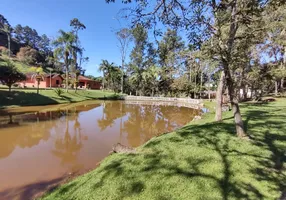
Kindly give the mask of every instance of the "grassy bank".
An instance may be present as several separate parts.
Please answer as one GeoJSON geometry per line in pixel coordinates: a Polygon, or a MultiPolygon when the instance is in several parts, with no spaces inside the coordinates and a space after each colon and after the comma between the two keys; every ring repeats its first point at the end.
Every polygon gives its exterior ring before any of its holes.
{"type": "Polygon", "coordinates": [[[0,89],[0,107],[15,106],[22,106],[43,105],[78,102],[88,100],[105,98],[108,99],[115,99],[119,97],[113,93],[108,92],[104,92],[96,90],[79,90],[76,94],[74,90],[70,90],[68,93],[64,92],[60,98],[53,90],[40,90],[40,94],[37,94],[35,89],[25,90],[14,90],[10,93],[5,89],[0,89]]]}
{"type": "Polygon", "coordinates": [[[276,102],[262,105],[242,104],[242,111],[247,131],[252,139],[248,141],[236,138],[231,112],[225,113],[223,122],[219,123],[212,122],[213,113],[207,115],[201,120],[180,129],[175,132],[163,135],[153,139],[138,149],[138,154],[114,154],[106,158],[98,168],[66,184],[59,187],[42,198],[45,200],[56,199],[159,199],[235,199],[278,199],[286,188],[285,154],[286,148],[286,99],[281,99],[276,102]]]}

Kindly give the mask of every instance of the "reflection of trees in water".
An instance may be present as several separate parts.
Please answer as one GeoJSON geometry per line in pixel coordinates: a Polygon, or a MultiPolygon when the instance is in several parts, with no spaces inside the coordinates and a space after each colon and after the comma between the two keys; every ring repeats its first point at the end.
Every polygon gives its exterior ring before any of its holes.
{"type": "MultiPolygon", "coordinates": [[[[74,110],[65,117],[64,122],[62,120],[58,121],[60,125],[65,124],[65,131],[64,135],[58,134],[57,132],[54,144],[54,148],[52,151],[53,155],[61,159],[61,163],[65,166],[66,164],[71,166],[72,170],[77,170],[77,169],[82,167],[78,162],[77,160],[79,151],[82,149],[83,145],[82,141],[83,139],[81,132],[81,127],[78,117],[79,119],[79,114],[80,113],[75,110],[74,110]],[[73,131],[70,131],[69,122],[73,122],[73,131]]],[[[59,127],[57,128],[61,127],[63,126],[57,126],[59,127]]]]}
{"type": "Polygon", "coordinates": [[[112,127],[113,126],[116,119],[121,118],[126,115],[126,106],[124,103],[120,102],[106,102],[108,103],[104,103],[103,109],[102,118],[97,121],[99,126],[102,132],[104,130],[108,127],[112,127]]]}
{"type": "MultiPolygon", "coordinates": [[[[47,121],[40,123],[39,124],[39,120],[36,120],[36,122],[28,125],[28,126],[24,125],[22,126],[19,122],[15,122],[13,119],[13,115],[9,113],[9,121],[7,122],[8,126],[6,126],[1,130],[0,139],[0,158],[4,158],[10,155],[14,150],[17,146],[23,148],[30,148],[36,145],[38,145],[41,140],[47,141],[48,140],[50,136],[50,132],[51,128],[55,125],[55,121],[47,121]],[[17,125],[17,129],[12,129],[15,128],[15,125],[17,125]]],[[[36,119],[38,119],[39,113],[33,113],[35,114],[30,114],[36,119]]]]}
{"type": "Polygon", "coordinates": [[[70,107],[69,110],[64,110],[60,109],[55,111],[40,112],[26,113],[28,112],[6,113],[2,114],[0,121],[0,159],[9,156],[14,150],[17,146],[23,148],[30,148],[39,144],[41,140],[46,141],[50,138],[51,129],[57,129],[57,128],[61,122],[61,119],[65,119],[69,116],[73,116],[75,136],[73,136],[67,131],[62,139],[63,140],[58,139],[57,146],[68,146],[73,145],[73,148],[67,147],[68,151],[74,151],[72,149],[82,145],[81,143],[82,139],[86,139],[88,137],[81,135],[80,124],[78,118],[79,112],[76,110],[86,111],[96,107],[100,106],[100,104],[95,104],[88,106],[80,104],[78,107],[70,107]]]}
{"type": "Polygon", "coordinates": [[[145,105],[128,105],[128,109],[129,116],[128,120],[124,122],[124,126],[123,130],[127,133],[127,137],[128,141],[131,146],[138,146],[147,140],[160,133],[168,132],[173,130],[179,126],[181,126],[188,122],[195,114],[195,110],[182,107],[170,106],[145,105]]]}
{"type": "Polygon", "coordinates": [[[121,143],[122,133],[123,132],[127,133],[127,137],[128,143],[132,146],[137,146],[141,144],[152,137],[158,134],[171,131],[178,127],[183,125],[190,121],[192,117],[197,114],[196,110],[183,107],[172,106],[150,105],[138,105],[126,104],[122,102],[109,102],[104,104],[103,109],[102,118],[98,120],[98,125],[102,131],[109,127],[114,126],[115,120],[121,118],[120,125],[120,141],[121,143]],[[123,117],[128,115],[128,120],[123,122],[123,117]]]}

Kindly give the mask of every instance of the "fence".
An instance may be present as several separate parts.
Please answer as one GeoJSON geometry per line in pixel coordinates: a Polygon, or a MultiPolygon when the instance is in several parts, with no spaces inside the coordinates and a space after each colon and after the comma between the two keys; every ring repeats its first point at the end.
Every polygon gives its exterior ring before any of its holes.
{"type": "Polygon", "coordinates": [[[158,105],[158,103],[161,105],[175,105],[184,107],[188,107],[198,109],[202,107],[203,103],[203,101],[198,99],[184,98],[177,98],[159,97],[154,97],[136,96],[125,96],[124,99],[128,104],[128,102],[131,104],[142,104],[142,101],[146,102],[143,104],[154,105],[158,105]],[[148,102],[150,103],[147,103],[148,102]]]}

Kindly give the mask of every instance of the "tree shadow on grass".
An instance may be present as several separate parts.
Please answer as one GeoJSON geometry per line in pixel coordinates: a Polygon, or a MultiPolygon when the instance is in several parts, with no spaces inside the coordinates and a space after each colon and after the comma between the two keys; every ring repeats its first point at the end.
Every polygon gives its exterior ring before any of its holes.
{"type": "Polygon", "coordinates": [[[19,187],[19,188],[8,189],[0,192],[0,199],[14,199],[21,200],[34,199],[35,197],[39,197],[44,192],[53,190],[59,183],[64,180],[64,177],[60,177],[62,178],[58,178],[46,181],[41,181],[31,184],[19,187]]]}
{"type": "MultiPolygon", "coordinates": [[[[208,123],[201,125],[190,125],[183,128],[174,133],[164,135],[153,139],[143,146],[137,154],[121,154],[113,155],[97,169],[86,177],[83,181],[78,181],[82,188],[92,185],[92,193],[104,191],[111,199],[140,198],[150,199],[150,193],[153,199],[225,199],[278,199],[285,190],[286,183],[285,168],[285,155],[286,143],[285,117],[282,112],[273,107],[271,111],[251,110],[245,112],[247,130],[254,137],[249,142],[236,137],[232,118],[220,123],[208,123]]],[[[74,186],[63,190],[67,193],[66,199],[80,189],[76,183],[74,186]]]]}
{"type": "Polygon", "coordinates": [[[2,90],[0,90],[0,108],[4,106],[12,106],[10,105],[21,106],[40,105],[55,104],[59,103],[53,99],[46,96],[41,95],[41,94],[18,91],[14,91],[10,92],[2,90]]]}

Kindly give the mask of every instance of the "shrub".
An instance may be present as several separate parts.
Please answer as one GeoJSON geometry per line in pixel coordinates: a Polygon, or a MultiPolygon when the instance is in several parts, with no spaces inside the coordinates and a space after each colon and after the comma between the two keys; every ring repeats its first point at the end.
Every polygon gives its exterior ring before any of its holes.
{"type": "Polygon", "coordinates": [[[4,46],[0,46],[0,55],[7,56],[9,55],[9,49],[8,49],[5,47],[4,46]]]}
{"type": "Polygon", "coordinates": [[[20,82],[26,80],[26,76],[16,68],[15,64],[9,60],[6,61],[0,65],[0,81],[3,85],[7,85],[9,89],[10,92],[11,90],[12,85],[18,82],[20,82]]]}
{"type": "Polygon", "coordinates": [[[61,88],[58,88],[54,89],[54,91],[58,97],[62,97],[62,95],[64,92],[61,88]]]}
{"type": "Polygon", "coordinates": [[[23,47],[19,49],[21,50],[17,53],[17,56],[18,60],[27,64],[35,64],[35,63],[37,59],[38,54],[37,50],[34,49],[30,47],[23,47]]]}

